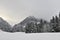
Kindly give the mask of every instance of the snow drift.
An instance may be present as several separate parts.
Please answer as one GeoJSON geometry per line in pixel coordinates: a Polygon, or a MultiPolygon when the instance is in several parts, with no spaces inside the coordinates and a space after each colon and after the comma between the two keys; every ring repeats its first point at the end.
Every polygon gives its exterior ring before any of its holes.
{"type": "Polygon", "coordinates": [[[21,32],[13,33],[9,33],[0,31],[0,40],[60,40],[60,33],[38,33],[26,34],[21,32]]]}

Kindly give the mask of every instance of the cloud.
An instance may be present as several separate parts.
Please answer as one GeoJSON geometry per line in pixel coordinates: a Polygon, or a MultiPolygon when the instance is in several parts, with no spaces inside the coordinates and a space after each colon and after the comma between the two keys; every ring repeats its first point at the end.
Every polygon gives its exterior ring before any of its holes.
{"type": "Polygon", "coordinates": [[[37,17],[37,18],[43,18],[43,19],[50,20],[51,16],[56,15],[58,13],[58,11],[60,11],[60,5],[59,5],[60,3],[59,0],[0,0],[0,8],[2,9],[0,10],[1,12],[0,12],[0,15],[3,15],[4,17],[9,18],[8,20],[9,20],[10,23],[12,24],[12,23],[14,24],[19,22],[26,17],[31,15],[37,17]],[[16,20],[16,19],[18,19],[16,20]],[[1,10],[2,10],[2,11],[1,10]],[[1,12],[2,12],[2,13],[1,12]],[[12,21],[13,20],[13,21],[12,21]],[[13,22],[14,21],[14,22],[13,22]]]}

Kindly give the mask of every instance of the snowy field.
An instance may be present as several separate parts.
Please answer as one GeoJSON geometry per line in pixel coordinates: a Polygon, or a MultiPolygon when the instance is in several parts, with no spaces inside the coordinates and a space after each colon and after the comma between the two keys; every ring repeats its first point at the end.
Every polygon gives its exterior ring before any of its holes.
{"type": "Polygon", "coordinates": [[[19,32],[17,33],[9,33],[0,31],[0,40],[60,40],[60,33],[36,33],[28,34],[19,32]]]}

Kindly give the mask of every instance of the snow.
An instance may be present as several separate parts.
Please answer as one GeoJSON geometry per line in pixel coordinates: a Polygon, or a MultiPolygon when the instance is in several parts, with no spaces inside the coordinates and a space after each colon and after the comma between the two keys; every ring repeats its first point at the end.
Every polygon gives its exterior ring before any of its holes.
{"type": "Polygon", "coordinates": [[[22,32],[10,33],[0,31],[0,40],[60,40],[60,33],[35,33],[27,34],[22,32]]]}

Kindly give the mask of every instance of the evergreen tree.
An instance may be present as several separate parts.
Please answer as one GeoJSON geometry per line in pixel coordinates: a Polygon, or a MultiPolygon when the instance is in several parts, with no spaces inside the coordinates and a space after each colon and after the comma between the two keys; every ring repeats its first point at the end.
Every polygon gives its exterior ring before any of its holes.
{"type": "Polygon", "coordinates": [[[57,16],[55,16],[55,22],[58,23],[59,21],[57,20],[59,20],[57,16]]]}
{"type": "Polygon", "coordinates": [[[54,32],[55,22],[55,20],[54,15],[50,21],[50,25],[52,29],[50,30],[54,32]]]}
{"type": "Polygon", "coordinates": [[[50,21],[50,23],[54,23],[55,21],[54,15],[50,21]]]}
{"type": "MultiPolygon", "coordinates": [[[[59,19],[56,15],[55,18],[56,16],[55,23],[55,27],[54,28],[55,32],[60,32],[59,21],[59,19]]],[[[60,16],[60,15],[59,14],[59,16],[60,16]]]]}
{"type": "Polygon", "coordinates": [[[59,13],[59,19],[60,17],[60,11],[59,13]]]}
{"type": "Polygon", "coordinates": [[[33,22],[30,23],[29,22],[25,28],[26,32],[27,33],[34,33],[35,31],[35,27],[33,22]]]}
{"type": "Polygon", "coordinates": [[[25,28],[25,32],[28,33],[30,32],[30,27],[29,29],[30,25],[28,22],[25,28]]]}
{"type": "Polygon", "coordinates": [[[37,28],[37,32],[40,33],[38,32],[42,32],[43,25],[44,23],[43,24],[43,19],[40,20],[40,24],[38,24],[37,28]]]}
{"type": "Polygon", "coordinates": [[[37,33],[38,25],[39,24],[35,23],[35,28],[34,26],[35,32],[36,33],[37,33]]]}

